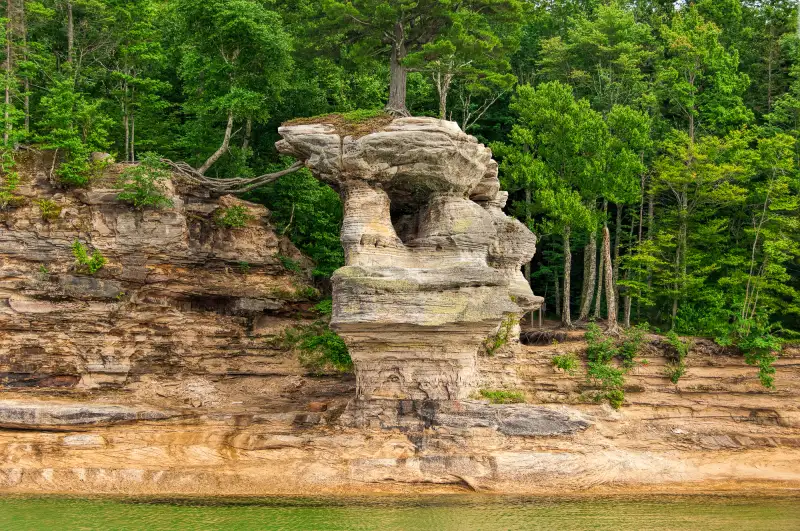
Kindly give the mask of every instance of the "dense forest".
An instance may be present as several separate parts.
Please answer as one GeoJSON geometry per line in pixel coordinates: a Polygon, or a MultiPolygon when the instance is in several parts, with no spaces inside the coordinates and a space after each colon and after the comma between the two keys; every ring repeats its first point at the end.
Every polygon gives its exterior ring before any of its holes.
{"type": "MultiPolygon", "coordinates": [[[[255,176],[291,165],[274,151],[278,125],[292,118],[342,112],[355,119],[377,112],[447,118],[491,146],[501,165],[501,180],[512,196],[510,210],[539,236],[539,253],[526,270],[536,293],[545,296],[547,312],[565,325],[607,318],[611,327],[647,322],[657,328],[751,345],[756,352],[770,352],[778,337],[794,338],[800,327],[800,46],[796,2],[788,0],[609,1],[587,0],[9,0],[3,2],[4,126],[0,207],[12,208],[17,177],[13,170],[13,150],[32,145],[59,151],[63,161],[55,172],[63,186],[86,186],[93,173],[92,151],[109,151],[120,161],[134,162],[148,153],[186,162],[209,178],[255,176]]],[[[285,176],[248,194],[272,210],[275,224],[318,264],[315,274],[324,280],[344,261],[338,238],[342,207],[336,194],[303,171],[285,176]]]]}

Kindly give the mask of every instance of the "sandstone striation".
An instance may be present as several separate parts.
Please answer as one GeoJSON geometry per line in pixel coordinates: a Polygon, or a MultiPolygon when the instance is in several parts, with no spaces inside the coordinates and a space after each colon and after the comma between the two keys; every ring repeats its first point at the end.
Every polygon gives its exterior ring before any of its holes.
{"type": "Polygon", "coordinates": [[[402,118],[362,137],[347,136],[330,123],[287,125],[278,130],[283,138],[277,145],[279,151],[302,160],[317,178],[339,191],[345,207],[341,237],[347,264],[333,276],[334,310],[332,324],[347,344],[355,365],[358,398],[454,400],[468,397],[476,388],[478,355],[488,338],[501,333],[501,342],[516,336],[520,314],[539,307],[542,299],[534,296],[519,267],[534,255],[536,238],[524,225],[502,213],[509,194],[500,190],[497,165],[488,148],[460,130],[456,123],[427,118],[402,118]]]}

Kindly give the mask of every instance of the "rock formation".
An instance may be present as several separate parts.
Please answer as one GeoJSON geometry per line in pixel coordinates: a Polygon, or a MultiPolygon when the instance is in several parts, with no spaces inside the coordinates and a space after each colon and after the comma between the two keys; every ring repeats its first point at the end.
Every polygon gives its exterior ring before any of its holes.
{"type": "Polygon", "coordinates": [[[427,118],[399,118],[362,137],[350,136],[328,123],[288,125],[279,130],[283,139],[276,144],[279,151],[304,161],[313,174],[339,192],[345,205],[341,237],[347,264],[333,275],[334,314],[332,324],[348,345],[356,369],[358,397],[450,400],[467,398],[475,389],[477,357],[486,342],[501,343],[514,336],[521,313],[538,308],[542,299],[534,296],[519,268],[534,255],[536,238],[524,225],[502,213],[509,194],[500,190],[497,165],[488,148],[460,130],[456,123],[427,118]]]}
{"type": "Polygon", "coordinates": [[[0,384],[6,387],[117,388],[154,375],[280,373],[293,372],[275,340],[302,302],[306,280],[287,271],[281,264],[280,255],[305,260],[291,243],[276,236],[270,226],[266,208],[228,196],[217,199],[169,183],[167,193],[175,206],[162,210],[136,211],[118,200],[117,180],[124,166],[112,165],[88,189],[64,190],[51,183],[52,153],[27,154],[17,162],[22,182],[16,193],[24,199],[19,207],[0,212],[0,384]],[[92,250],[99,250],[109,262],[93,276],[77,270],[71,248],[76,239],[92,250]],[[246,208],[250,220],[245,227],[233,229],[218,227],[213,220],[215,211],[236,205],[246,208]],[[54,213],[46,220],[41,211],[46,203],[54,213]]]}

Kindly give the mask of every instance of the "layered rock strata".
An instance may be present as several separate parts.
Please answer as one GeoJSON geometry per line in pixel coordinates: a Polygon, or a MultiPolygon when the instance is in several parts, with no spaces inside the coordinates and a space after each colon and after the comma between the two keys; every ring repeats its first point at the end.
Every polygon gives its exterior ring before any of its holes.
{"type": "Polygon", "coordinates": [[[332,324],[347,344],[355,364],[358,398],[453,400],[466,398],[475,390],[477,379],[477,357],[485,342],[500,333],[499,343],[514,337],[520,314],[540,306],[542,299],[534,296],[519,268],[535,254],[536,238],[524,225],[502,213],[509,194],[500,190],[496,164],[489,149],[450,122],[426,118],[400,118],[363,137],[347,136],[330,123],[287,125],[278,130],[283,138],[276,144],[280,152],[301,159],[317,178],[339,191],[345,205],[341,237],[347,264],[333,275],[334,310],[332,324]]]}
{"type": "Polygon", "coordinates": [[[197,374],[244,378],[297,373],[299,366],[276,341],[295,315],[311,305],[304,298],[309,289],[307,279],[284,269],[280,257],[305,260],[291,243],[276,236],[269,223],[266,208],[228,196],[217,199],[167,182],[166,192],[174,206],[160,210],[137,211],[118,200],[117,182],[124,165],[112,165],[86,189],[64,190],[51,182],[52,153],[27,153],[17,162],[22,181],[15,193],[22,198],[17,207],[0,212],[0,384],[7,389],[33,387],[92,390],[150,384],[151,380],[197,374]],[[101,253],[108,262],[93,276],[77,267],[71,248],[75,241],[101,253]],[[214,223],[215,212],[236,206],[245,209],[248,219],[245,227],[230,229],[214,223]]]}

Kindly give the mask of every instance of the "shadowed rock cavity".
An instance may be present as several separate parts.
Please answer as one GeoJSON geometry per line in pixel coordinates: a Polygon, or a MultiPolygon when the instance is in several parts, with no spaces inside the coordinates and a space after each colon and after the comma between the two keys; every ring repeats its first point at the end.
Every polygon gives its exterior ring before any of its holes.
{"type": "Polygon", "coordinates": [[[510,338],[516,338],[520,314],[540,307],[542,299],[534,296],[520,269],[535,253],[536,238],[522,223],[502,213],[509,194],[500,190],[497,165],[489,149],[451,122],[428,118],[398,118],[380,131],[358,138],[340,136],[332,125],[321,124],[284,126],[279,131],[283,139],[276,144],[280,152],[303,160],[315,177],[337,189],[345,205],[341,237],[347,264],[333,275],[333,326],[347,343],[355,365],[358,398],[386,398],[451,400],[467,398],[475,389],[477,356],[486,339],[511,323],[510,338]]]}

